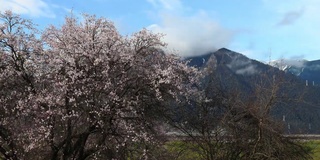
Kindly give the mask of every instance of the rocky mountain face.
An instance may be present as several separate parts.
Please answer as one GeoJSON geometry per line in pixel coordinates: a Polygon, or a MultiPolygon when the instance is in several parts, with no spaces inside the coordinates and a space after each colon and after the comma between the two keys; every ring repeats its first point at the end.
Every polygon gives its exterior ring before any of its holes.
{"type": "Polygon", "coordinates": [[[296,76],[300,79],[304,81],[305,81],[306,85],[315,86],[320,86],[320,60],[311,61],[301,60],[277,60],[279,61],[274,61],[270,63],[270,65],[278,68],[284,71],[292,74],[296,76]]]}
{"type": "Polygon", "coordinates": [[[320,87],[316,84],[320,84],[320,61],[305,61],[301,62],[301,65],[290,63],[274,62],[270,65],[249,58],[239,53],[223,48],[216,51],[201,56],[188,58],[190,65],[198,67],[204,72],[210,71],[205,79],[215,77],[217,85],[221,86],[224,91],[229,93],[237,91],[242,92],[243,99],[258,96],[253,94],[255,94],[257,87],[271,89],[271,88],[275,81],[280,82],[280,94],[286,98],[275,105],[272,109],[271,113],[274,118],[283,123],[285,131],[288,133],[320,133],[320,101],[318,97],[320,97],[320,87]]]}

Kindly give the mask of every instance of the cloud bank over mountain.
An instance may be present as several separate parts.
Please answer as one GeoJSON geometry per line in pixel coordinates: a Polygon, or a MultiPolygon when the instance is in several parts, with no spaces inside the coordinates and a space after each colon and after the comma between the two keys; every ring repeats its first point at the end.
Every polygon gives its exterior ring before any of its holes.
{"type": "Polygon", "coordinates": [[[177,54],[183,57],[189,57],[196,56],[210,52],[218,49],[223,47],[227,47],[231,42],[235,34],[235,32],[223,26],[216,20],[212,18],[203,10],[199,10],[192,14],[186,14],[190,8],[183,6],[182,1],[176,0],[169,1],[167,0],[147,0],[154,8],[157,12],[160,22],[151,25],[147,28],[157,33],[165,33],[164,41],[168,44],[168,50],[175,50],[177,54]]]}
{"type": "Polygon", "coordinates": [[[207,17],[205,13],[200,13],[194,16],[186,17],[167,15],[163,15],[161,24],[155,24],[148,27],[148,29],[158,33],[165,33],[164,41],[168,44],[168,49],[175,49],[180,56],[185,57],[196,56],[200,54],[204,54],[208,52],[213,51],[226,46],[230,43],[234,35],[233,31],[227,29],[223,27],[218,23],[208,17],[207,17]]]}

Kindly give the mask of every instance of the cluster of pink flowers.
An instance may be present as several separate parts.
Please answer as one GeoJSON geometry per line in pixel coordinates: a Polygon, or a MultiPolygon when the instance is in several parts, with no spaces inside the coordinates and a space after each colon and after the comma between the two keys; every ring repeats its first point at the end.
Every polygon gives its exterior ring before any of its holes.
{"type": "MultiPolygon", "coordinates": [[[[190,96],[188,91],[192,90],[192,84],[197,82],[197,71],[175,56],[163,53],[162,48],[166,46],[161,40],[162,35],[153,33],[144,29],[128,37],[119,34],[113,23],[105,19],[85,14],[80,22],[75,16],[67,17],[65,23],[60,27],[50,26],[41,34],[41,38],[37,38],[39,34],[32,23],[8,11],[1,14],[0,39],[0,156],[5,158],[18,159],[35,156],[40,157],[51,156],[51,159],[70,158],[81,159],[90,156],[94,157],[113,156],[117,158],[125,153],[131,144],[139,142],[152,143],[155,136],[153,123],[160,121],[159,115],[165,113],[169,105],[180,102],[179,98],[190,96]]],[[[147,155],[147,148],[141,149],[141,155],[147,155]]]]}

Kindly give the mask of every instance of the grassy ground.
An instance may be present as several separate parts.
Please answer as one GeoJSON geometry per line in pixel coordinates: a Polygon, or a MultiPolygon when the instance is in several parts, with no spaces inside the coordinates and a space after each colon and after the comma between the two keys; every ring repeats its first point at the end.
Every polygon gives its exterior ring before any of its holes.
{"type": "MultiPolygon", "coordinates": [[[[200,149],[194,144],[188,144],[181,141],[173,141],[168,143],[167,143],[165,147],[171,154],[170,159],[181,160],[200,160],[204,159],[199,153],[200,149]]],[[[312,153],[311,154],[312,158],[315,160],[320,160],[320,140],[312,140],[308,141],[302,142],[302,144],[310,149],[312,153]]],[[[0,159],[1,160],[2,160],[1,156],[0,159]]]]}
{"type": "Polygon", "coordinates": [[[167,150],[173,155],[172,159],[173,158],[177,160],[201,160],[201,156],[197,153],[199,153],[199,149],[196,145],[190,144],[180,141],[173,141],[166,144],[166,146],[167,150]]]}
{"type": "MultiPolygon", "coordinates": [[[[179,141],[174,141],[166,144],[166,149],[174,155],[174,159],[179,160],[200,160],[204,158],[199,155],[199,148],[195,145],[191,144],[187,144],[183,142],[179,141]]],[[[312,140],[308,141],[302,142],[303,145],[311,150],[311,156],[313,159],[314,160],[320,160],[320,140],[312,140]]]]}
{"type": "Polygon", "coordinates": [[[312,155],[310,156],[312,156],[314,160],[320,160],[320,140],[313,140],[309,141],[303,143],[312,150],[312,155]]]}

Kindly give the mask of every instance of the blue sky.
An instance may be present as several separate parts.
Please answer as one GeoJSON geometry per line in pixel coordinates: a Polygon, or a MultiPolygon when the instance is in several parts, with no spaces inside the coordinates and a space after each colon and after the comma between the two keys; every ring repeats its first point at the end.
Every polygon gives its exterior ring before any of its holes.
{"type": "Polygon", "coordinates": [[[225,47],[244,54],[250,58],[256,59],[262,61],[284,58],[289,59],[304,59],[311,60],[320,59],[320,0],[196,0],[89,0],[0,0],[0,12],[9,9],[16,13],[20,14],[24,17],[33,20],[42,29],[46,28],[49,24],[62,25],[64,21],[64,17],[70,14],[71,10],[74,15],[79,15],[83,13],[95,14],[99,17],[104,17],[113,21],[123,35],[128,35],[141,29],[146,28],[155,32],[160,32],[166,34],[164,39],[168,44],[168,48],[178,53],[182,56],[194,56],[225,47]]]}

